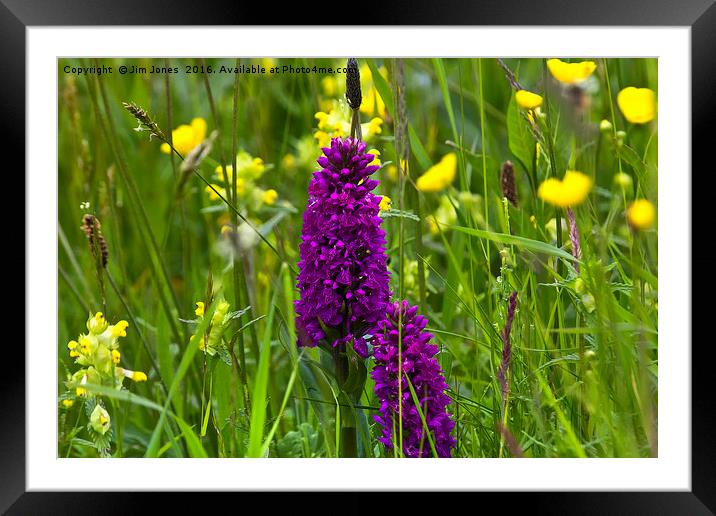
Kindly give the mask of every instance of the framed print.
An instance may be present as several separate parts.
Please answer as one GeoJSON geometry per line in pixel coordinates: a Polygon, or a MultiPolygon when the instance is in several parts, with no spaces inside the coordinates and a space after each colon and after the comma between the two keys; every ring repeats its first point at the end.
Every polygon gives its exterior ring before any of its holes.
{"type": "Polygon", "coordinates": [[[715,508],[708,353],[692,337],[691,273],[709,270],[701,253],[691,262],[692,159],[709,148],[715,7],[695,0],[681,7],[586,2],[579,18],[552,4],[528,19],[521,6],[433,8],[425,4],[408,13],[386,5],[381,27],[244,26],[247,13],[225,6],[237,22],[214,15],[223,7],[208,5],[193,16],[161,13],[158,6],[89,4],[80,9],[6,1],[1,13],[6,36],[4,97],[11,144],[26,148],[26,344],[23,368],[15,366],[7,381],[2,508],[20,513],[49,511],[47,504],[74,503],[90,512],[98,493],[131,504],[121,491],[529,491],[530,503],[548,511],[705,513],[715,508]]]}

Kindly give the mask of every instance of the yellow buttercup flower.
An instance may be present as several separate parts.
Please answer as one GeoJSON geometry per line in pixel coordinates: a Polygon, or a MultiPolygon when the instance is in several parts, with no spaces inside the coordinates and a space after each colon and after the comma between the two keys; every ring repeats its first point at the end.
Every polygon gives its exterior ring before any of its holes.
{"type": "Polygon", "coordinates": [[[387,196],[383,195],[381,199],[379,207],[380,207],[380,210],[385,211],[389,211],[391,208],[392,200],[387,196]]]}
{"type": "Polygon", "coordinates": [[[548,59],[547,66],[554,78],[560,82],[566,84],[571,84],[583,81],[589,77],[596,69],[596,64],[592,61],[585,61],[574,63],[567,63],[558,59],[548,59]]]}
{"type": "MultiPolygon", "coordinates": [[[[172,131],[172,143],[174,147],[181,155],[186,157],[191,150],[204,140],[207,130],[207,126],[206,121],[202,118],[194,118],[189,125],[183,124],[172,131]]],[[[168,154],[172,151],[168,143],[163,143],[160,148],[161,151],[168,154]]]]}
{"type": "Polygon", "coordinates": [[[655,92],[647,88],[642,88],[628,87],[621,90],[617,96],[617,103],[624,117],[630,122],[636,124],[641,124],[648,123],[656,117],[657,109],[655,92]]]}
{"type": "Polygon", "coordinates": [[[196,304],[195,314],[198,316],[203,316],[205,311],[205,306],[204,302],[198,301],[196,304]]]}
{"type": "Polygon", "coordinates": [[[652,203],[645,199],[638,199],[629,206],[626,213],[629,224],[632,228],[639,230],[646,230],[653,227],[656,215],[656,209],[652,203]]]}
{"type": "Polygon", "coordinates": [[[544,181],[540,186],[538,190],[539,197],[552,205],[564,208],[571,207],[581,204],[587,198],[592,186],[592,181],[590,177],[580,172],[568,170],[562,180],[554,178],[550,178],[544,181]]]}
{"type": "Polygon", "coordinates": [[[518,105],[523,109],[533,110],[541,106],[543,102],[543,98],[539,95],[526,90],[518,90],[515,95],[515,99],[518,105]]]}
{"type": "Polygon", "coordinates": [[[449,153],[442,158],[440,162],[432,167],[417,179],[416,185],[419,190],[425,192],[437,192],[445,189],[452,183],[455,177],[457,168],[457,158],[455,153],[449,153]]]}
{"type": "Polygon", "coordinates": [[[68,409],[71,408],[74,404],[74,400],[70,399],[65,399],[63,400],[62,401],[62,405],[65,406],[63,407],[68,409]]]}
{"type": "Polygon", "coordinates": [[[269,189],[264,192],[263,197],[263,201],[265,204],[272,205],[274,204],[278,196],[278,193],[273,189],[269,189]]]}

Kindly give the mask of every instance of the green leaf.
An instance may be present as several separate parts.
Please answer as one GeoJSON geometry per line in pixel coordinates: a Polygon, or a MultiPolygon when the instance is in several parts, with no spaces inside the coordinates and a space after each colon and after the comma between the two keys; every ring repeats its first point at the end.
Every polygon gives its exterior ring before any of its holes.
{"type": "MultiPolygon", "coordinates": [[[[173,381],[170,387],[166,402],[161,412],[159,420],[153,431],[150,443],[144,457],[156,457],[158,453],[161,430],[166,419],[166,415],[169,411],[168,408],[173,398],[179,389],[180,384],[187,372],[198,349],[198,344],[190,338],[183,355],[180,364],[173,381]]],[[[197,328],[195,335],[203,335],[206,331],[210,323],[217,304],[215,301],[207,307],[202,321],[197,328]]]]}
{"type": "Polygon", "coordinates": [[[522,237],[459,226],[444,225],[446,227],[488,240],[506,245],[513,245],[517,247],[528,249],[532,251],[547,254],[571,261],[577,261],[571,254],[550,244],[522,237]]]}
{"type": "Polygon", "coordinates": [[[263,445],[263,433],[265,424],[267,395],[269,374],[271,359],[271,336],[275,311],[277,292],[275,290],[269,307],[269,311],[259,354],[259,362],[254,385],[251,402],[252,409],[249,436],[249,443],[247,453],[247,457],[262,457],[265,452],[263,445]]]}
{"type": "Polygon", "coordinates": [[[523,168],[527,171],[532,163],[536,147],[536,143],[527,125],[516,102],[513,94],[508,105],[507,120],[508,146],[515,158],[519,161],[523,168]]]}
{"type": "Polygon", "coordinates": [[[386,211],[381,211],[379,215],[383,218],[396,217],[400,217],[409,219],[418,222],[420,221],[420,218],[412,212],[408,211],[393,209],[386,211]]]}

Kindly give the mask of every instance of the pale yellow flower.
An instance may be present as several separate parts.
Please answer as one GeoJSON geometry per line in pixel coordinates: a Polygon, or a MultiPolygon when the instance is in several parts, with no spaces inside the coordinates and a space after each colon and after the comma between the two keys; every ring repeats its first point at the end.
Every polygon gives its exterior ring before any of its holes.
{"type": "Polygon", "coordinates": [[[268,189],[270,190],[266,190],[263,194],[263,201],[265,204],[272,205],[274,204],[278,196],[278,193],[273,189],[268,189]]]}
{"type": "Polygon", "coordinates": [[[381,199],[379,207],[380,207],[380,210],[385,211],[389,211],[391,208],[392,200],[387,196],[383,195],[381,199]]]}
{"type": "MultiPolygon", "coordinates": [[[[320,147],[329,147],[331,139],[337,137],[345,138],[350,135],[351,124],[350,120],[352,115],[347,105],[333,101],[333,108],[327,111],[320,111],[315,114],[315,117],[318,121],[318,129],[314,134],[320,147]]],[[[361,130],[364,142],[369,142],[378,134],[382,132],[383,119],[378,117],[373,117],[369,122],[361,124],[361,130]]]]}

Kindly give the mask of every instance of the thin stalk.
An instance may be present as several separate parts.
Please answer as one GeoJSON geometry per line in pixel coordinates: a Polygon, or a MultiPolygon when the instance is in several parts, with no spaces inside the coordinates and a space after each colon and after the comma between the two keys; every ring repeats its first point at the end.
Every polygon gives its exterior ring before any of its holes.
{"type": "MultiPolygon", "coordinates": [[[[478,60],[480,115],[481,149],[483,176],[483,196],[485,227],[489,228],[489,207],[487,181],[486,150],[485,139],[485,117],[483,87],[483,72],[482,68],[483,58],[478,59],[478,60]]],[[[489,293],[491,280],[490,245],[489,241],[485,241],[486,250],[485,252],[488,275],[487,280],[487,297],[489,310],[492,314],[492,297],[489,293]]]]}
{"type": "MultiPolygon", "coordinates": [[[[232,108],[232,178],[231,185],[232,197],[235,202],[238,198],[237,187],[237,170],[238,124],[239,74],[236,72],[234,80],[233,105],[232,108]]],[[[233,350],[233,344],[231,348],[232,358],[236,363],[235,366],[238,371],[244,394],[244,403],[247,416],[250,418],[251,407],[250,402],[245,353],[245,341],[243,332],[239,332],[238,337],[238,362],[233,350]]],[[[243,306],[241,291],[242,289],[241,283],[246,281],[246,276],[241,274],[236,254],[234,252],[232,270],[234,285],[234,290],[235,300],[237,308],[243,306]]],[[[232,212],[232,220],[234,228],[238,228],[238,216],[232,212]]],[[[236,58],[236,69],[238,70],[240,63],[240,59],[236,58]]],[[[252,310],[249,310],[250,318],[253,318],[252,310]]]]}
{"type": "MultiPolygon", "coordinates": [[[[357,449],[356,428],[354,414],[354,410],[342,410],[340,413],[340,457],[347,458],[354,458],[358,456],[357,449]]],[[[341,352],[337,346],[333,351],[333,358],[335,369],[336,380],[340,390],[339,399],[344,397],[344,403],[348,404],[352,401],[344,390],[349,371],[349,365],[346,353],[341,352]]]]}

